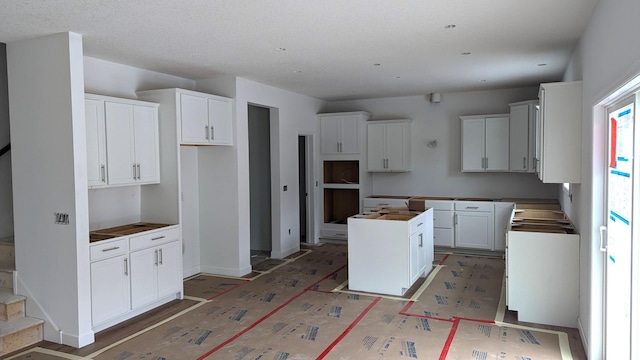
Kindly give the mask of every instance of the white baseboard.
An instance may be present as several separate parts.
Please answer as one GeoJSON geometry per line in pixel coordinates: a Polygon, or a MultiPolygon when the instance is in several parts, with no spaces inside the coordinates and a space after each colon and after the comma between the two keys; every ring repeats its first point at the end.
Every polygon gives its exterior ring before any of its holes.
{"type": "Polygon", "coordinates": [[[183,269],[183,279],[185,279],[192,276],[197,274],[201,272],[200,266],[198,265],[196,266],[194,266],[187,269],[183,269]]]}
{"type": "Polygon", "coordinates": [[[213,266],[207,266],[201,265],[200,268],[202,273],[215,274],[227,276],[240,277],[252,272],[251,266],[244,268],[228,268],[213,266]]]}
{"type": "Polygon", "coordinates": [[[580,317],[578,317],[578,329],[582,342],[585,353],[589,359],[589,346],[588,337],[587,337],[581,321],[580,317]]]}

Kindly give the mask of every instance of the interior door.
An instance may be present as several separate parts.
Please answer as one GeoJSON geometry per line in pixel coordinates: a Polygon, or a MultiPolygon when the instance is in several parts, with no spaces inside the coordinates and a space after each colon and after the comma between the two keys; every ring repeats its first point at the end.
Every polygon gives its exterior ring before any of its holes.
{"type": "Polygon", "coordinates": [[[609,124],[606,190],[607,207],[606,213],[606,236],[601,248],[605,254],[605,350],[607,359],[630,359],[632,342],[631,323],[632,309],[631,305],[632,293],[632,238],[634,185],[638,183],[634,174],[634,153],[635,127],[634,121],[635,113],[635,95],[607,108],[607,120],[609,124]]]}

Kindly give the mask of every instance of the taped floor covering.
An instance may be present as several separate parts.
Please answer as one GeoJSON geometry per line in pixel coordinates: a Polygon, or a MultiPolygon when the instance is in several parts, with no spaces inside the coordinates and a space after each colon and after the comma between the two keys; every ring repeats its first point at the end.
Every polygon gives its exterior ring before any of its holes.
{"type": "MultiPolygon", "coordinates": [[[[82,359],[248,359],[276,360],[299,359],[366,359],[373,358],[396,359],[571,359],[566,333],[522,327],[500,322],[500,308],[504,311],[503,292],[504,260],[451,254],[437,255],[438,263],[409,300],[346,291],[347,246],[325,244],[310,251],[303,251],[258,273],[249,279],[200,275],[185,281],[185,295],[200,302],[188,310],[145,331],[106,347],[82,359]]],[[[76,356],[35,348],[11,358],[36,360],[81,359],[76,356]]]]}

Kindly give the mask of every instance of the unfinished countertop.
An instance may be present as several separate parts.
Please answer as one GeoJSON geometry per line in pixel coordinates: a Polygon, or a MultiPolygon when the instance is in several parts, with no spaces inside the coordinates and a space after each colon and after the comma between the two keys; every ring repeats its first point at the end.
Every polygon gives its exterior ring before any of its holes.
{"type": "Polygon", "coordinates": [[[147,231],[155,230],[161,228],[174,225],[174,224],[151,223],[147,222],[138,222],[114,227],[95,230],[89,233],[89,237],[90,243],[114,238],[124,236],[135,234],[147,231]]]}

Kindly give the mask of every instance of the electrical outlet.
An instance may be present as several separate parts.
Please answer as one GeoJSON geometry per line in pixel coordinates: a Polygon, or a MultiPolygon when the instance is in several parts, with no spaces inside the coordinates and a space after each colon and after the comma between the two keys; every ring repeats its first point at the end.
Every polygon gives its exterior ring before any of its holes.
{"type": "Polygon", "coordinates": [[[69,214],[67,213],[62,213],[54,212],[54,224],[68,225],[69,223],[69,214]]]}
{"type": "Polygon", "coordinates": [[[288,186],[286,185],[283,186],[283,191],[287,191],[288,190],[288,186]]]}

